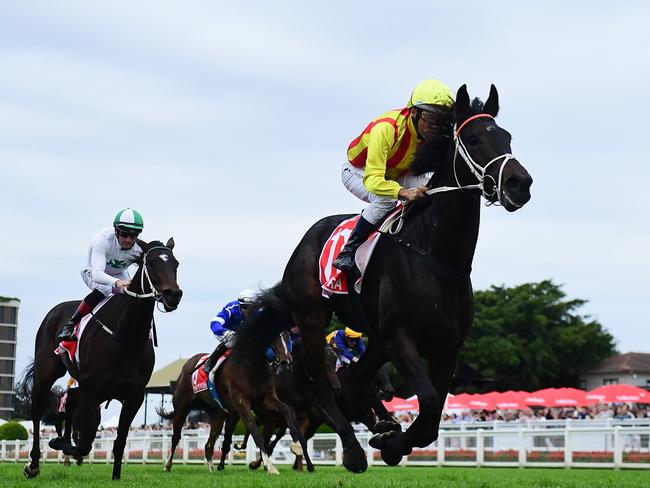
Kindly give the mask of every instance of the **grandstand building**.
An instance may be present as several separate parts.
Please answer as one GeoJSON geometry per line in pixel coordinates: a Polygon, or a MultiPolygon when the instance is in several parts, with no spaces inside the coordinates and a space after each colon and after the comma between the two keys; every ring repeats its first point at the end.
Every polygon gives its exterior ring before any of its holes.
{"type": "Polygon", "coordinates": [[[0,419],[8,419],[13,416],[14,404],[14,387],[17,337],[18,311],[20,300],[16,298],[11,298],[0,296],[0,419]]]}

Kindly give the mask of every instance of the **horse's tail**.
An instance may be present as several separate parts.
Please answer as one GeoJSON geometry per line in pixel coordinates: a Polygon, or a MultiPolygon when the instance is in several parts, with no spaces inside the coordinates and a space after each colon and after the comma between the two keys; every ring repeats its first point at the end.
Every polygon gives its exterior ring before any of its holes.
{"type": "Polygon", "coordinates": [[[245,325],[238,330],[236,342],[232,352],[233,362],[240,360],[250,361],[250,357],[259,357],[260,352],[264,352],[270,346],[280,333],[293,327],[293,320],[290,310],[283,297],[282,286],[279,282],[273,287],[264,291],[257,297],[256,302],[249,314],[245,325]]]}
{"type": "Polygon", "coordinates": [[[33,384],[35,372],[35,364],[32,360],[22,372],[17,385],[17,393],[24,398],[28,398],[31,397],[31,393],[33,388],[33,384]]]}
{"type": "Polygon", "coordinates": [[[166,412],[162,406],[160,406],[155,408],[158,415],[162,418],[166,420],[172,420],[174,419],[175,411],[173,410],[169,412],[166,412]]]}

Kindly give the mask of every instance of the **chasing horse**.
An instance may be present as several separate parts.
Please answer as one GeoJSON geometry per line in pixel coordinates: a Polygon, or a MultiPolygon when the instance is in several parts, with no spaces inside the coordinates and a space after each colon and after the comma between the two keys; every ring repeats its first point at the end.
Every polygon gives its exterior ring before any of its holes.
{"type": "MultiPolygon", "coordinates": [[[[334,312],[345,323],[369,336],[368,350],[359,362],[352,379],[370,404],[371,400],[371,379],[381,365],[390,360],[417,394],[421,412],[407,431],[395,430],[375,435],[370,444],[381,451],[382,458],[388,465],[395,465],[415,447],[426,447],[437,439],[441,413],[455,370],[457,357],[473,320],[473,295],[470,274],[479,231],[481,198],[512,213],[529,202],[532,178],[511,152],[511,134],[496,123],[499,106],[497,89],[492,84],[487,102],[471,101],[465,84],[458,89],[454,103],[444,101],[442,119],[427,107],[419,109],[416,91],[408,107],[379,122],[388,137],[398,133],[394,122],[401,117],[410,117],[403,123],[439,134],[432,149],[421,152],[409,169],[413,175],[433,172],[425,186],[408,189],[388,186],[389,193],[407,200],[379,230],[371,256],[366,262],[360,290],[356,288],[360,262],[358,258],[339,280],[347,284],[348,292],[323,296],[319,257],[326,244],[343,239],[345,232],[336,230],[343,221],[360,217],[356,215],[333,215],[320,220],[307,231],[290,258],[280,283],[260,296],[257,306],[263,310],[250,324],[269,339],[280,330],[295,325],[299,326],[310,374],[322,386],[315,400],[324,410],[326,420],[341,437],[344,449],[343,464],[350,471],[361,472],[367,469],[365,453],[354,436],[354,431],[336,403],[333,389],[327,385],[323,351],[323,332],[334,312]]],[[[366,229],[356,233],[353,249],[366,229]]],[[[439,88],[430,83],[424,89],[439,88]]]]}
{"type": "MultiPolygon", "coordinates": [[[[213,397],[207,384],[206,373],[211,372],[214,366],[220,367],[224,361],[217,361],[221,355],[202,353],[193,356],[185,363],[177,380],[172,400],[174,409],[170,412],[166,412],[162,409],[158,409],[158,415],[167,420],[172,420],[172,446],[164,468],[167,472],[171,471],[175,451],[181,436],[182,429],[188,414],[195,409],[203,410],[208,414],[210,421],[210,433],[204,448],[205,457],[210,473],[214,472],[213,456],[215,443],[223,427],[224,431],[220,461],[216,469],[220,471],[225,468],[225,460],[230,450],[234,429],[239,419],[239,415],[227,411],[218,403],[219,399],[213,397]],[[206,368],[202,368],[211,355],[216,364],[206,368]]],[[[279,372],[288,369],[292,359],[287,342],[289,338],[289,334],[285,332],[279,336],[272,348],[275,353],[273,364],[279,372]]],[[[216,371],[210,377],[216,377],[216,371]]]]}
{"type": "MultiPolygon", "coordinates": [[[[207,412],[210,418],[210,434],[204,449],[209,469],[213,473],[213,455],[215,442],[225,423],[221,457],[217,470],[224,470],[225,458],[230,450],[233,431],[240,417],[262,454],[262,458],[269,474],[280,474],[272,463],[266,444],[254,421],[253,410],[259,414],[275,417],[280,416],[288,426],[297,450],[306,452],[306,441],[300,433],[293,409],[277,397],[274,368],[277,372],[288,371],[292,356],[287,345],[288,333],[283,332],[277,336],[272,348],[275,353],[274,363],[269,363],[266,343],[245,333],[248,326],[245,322],[235,334],[234,348],[225,350],[224,356],[213,355],[214,367],[210,367],[210,380],[206,375],[203,365],[210,355],[206,353],[196,354],[185,363],[178,378],[172,400],[174,408],[171,412],[158,411],[161,416],[173,422],[172,446],[164,470],[171,471],[174,453],[181,436],[182,427],[189,412],[196,407],[207,412]],[[207,383],[213,379],[215,383],[209,388],[207,383]]],[[[309,472],[314,469],[310,459],[305,457],[309,472]]]]}
{"type": "MultiPolygon", "coordinates": [[[[24,469],[24,475],[31,479],[40,473],[40,420],[47,401],[49,391],[54,382],[65,374],[67,369],[79,384],[73,416],[73,427],[79,435],[75,446],[66,441],[60,446],[65,454],[78,458],[86,455],[91,451],[99,421],[97,410],[101,403],[114,398],[122,403],[116,441],[113,446],[113,479],[120,479],[123,453],[129,428],[144,399],[144,390],[153,370],[154,356],[152,329],[154,310],[158,304],[167,312],[177,309],[183,294],[177,283],[177,269],[179,264],[173,253],[174,241],[170,238],[166,244],[158,241],[146,242],[139,239],[131,227],[127,227],[129,236],[123,238],[122,222],[117,221],[129,208],[116,216],[114,242],[108,230],[102,231],[108,242],[118,246],[130,243],[131,247],[122,251],[130,251],[137,244],[139,251],[132,261],[139,266],[132,280],[111,276],[112,281],[107,290],[123,284],[122,292],[112,295],[90,313],[80,338],[76,343],[76,355],[70,356],[64,351],[59,354],[54,353],[62,336],[68,340],[70,331],[65,329],[82,315],[86,301],[70,301],[59,304],[48,312],[41,324],[36,337],[34,362],[27,368],[33,376],[31,396],[31,409],[34,437],[30,455],[31,461],[24,469]]],[[[141,227],[142,220],[134,222],[133,213],[128,212],[129,224],[141,227]]],[[[95,286],[91,295],[99,289],[95,286]]]]}

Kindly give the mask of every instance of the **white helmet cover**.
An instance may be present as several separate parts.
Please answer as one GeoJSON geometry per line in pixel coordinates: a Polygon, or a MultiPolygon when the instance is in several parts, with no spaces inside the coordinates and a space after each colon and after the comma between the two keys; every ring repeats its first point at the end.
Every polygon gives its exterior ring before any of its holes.
{"type": "Polygon", "coordinates": [[[239,292],[237,299],[238,300],[240,304],[250,304],[254,303],[256,297],[256,293],[254,290],[250,289],[244,289],[239,292]]]}

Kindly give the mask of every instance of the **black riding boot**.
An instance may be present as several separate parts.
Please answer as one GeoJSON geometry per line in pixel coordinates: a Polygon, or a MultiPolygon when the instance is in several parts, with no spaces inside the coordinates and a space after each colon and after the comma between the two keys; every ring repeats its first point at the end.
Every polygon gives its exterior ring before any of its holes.
{"type": "Polygon", "coordinates": [[[333,263],[333,266],[342,271],[350,271],[354,266],[354,257],[357,249],[369,236],[377,227],[377,225],[370,223],[361,215],[347,242],[333,263]]]}
{"type": "Polygon", "coordinates": [[[74,329],[76,325],[84,316],[92,311],[105,297],[99,290],[94,290],[86,296],[70,319],[64,326],[61,332],[57,337],[57,341],[64,341],[73,342],[77,341],[77,337],[74,334],[74,329]]]}
{"type": "Polygon", "coordinates": [[[225,351],[226,351],[227,347],[223,342],[218,345],[205,362],[202,367],[205,372],[209,374],[218,359],[225,351]]]}
{"type": "Polygon", "coordinates": [[[84,305],[83,301],[82,303],[69,320],[64,326],[62,330],[57,337],[57,341],[77,342],[77,338],[74,334],[74,330],[76,325],[81,319],[85,315],[81,310],[84,305]]]}

